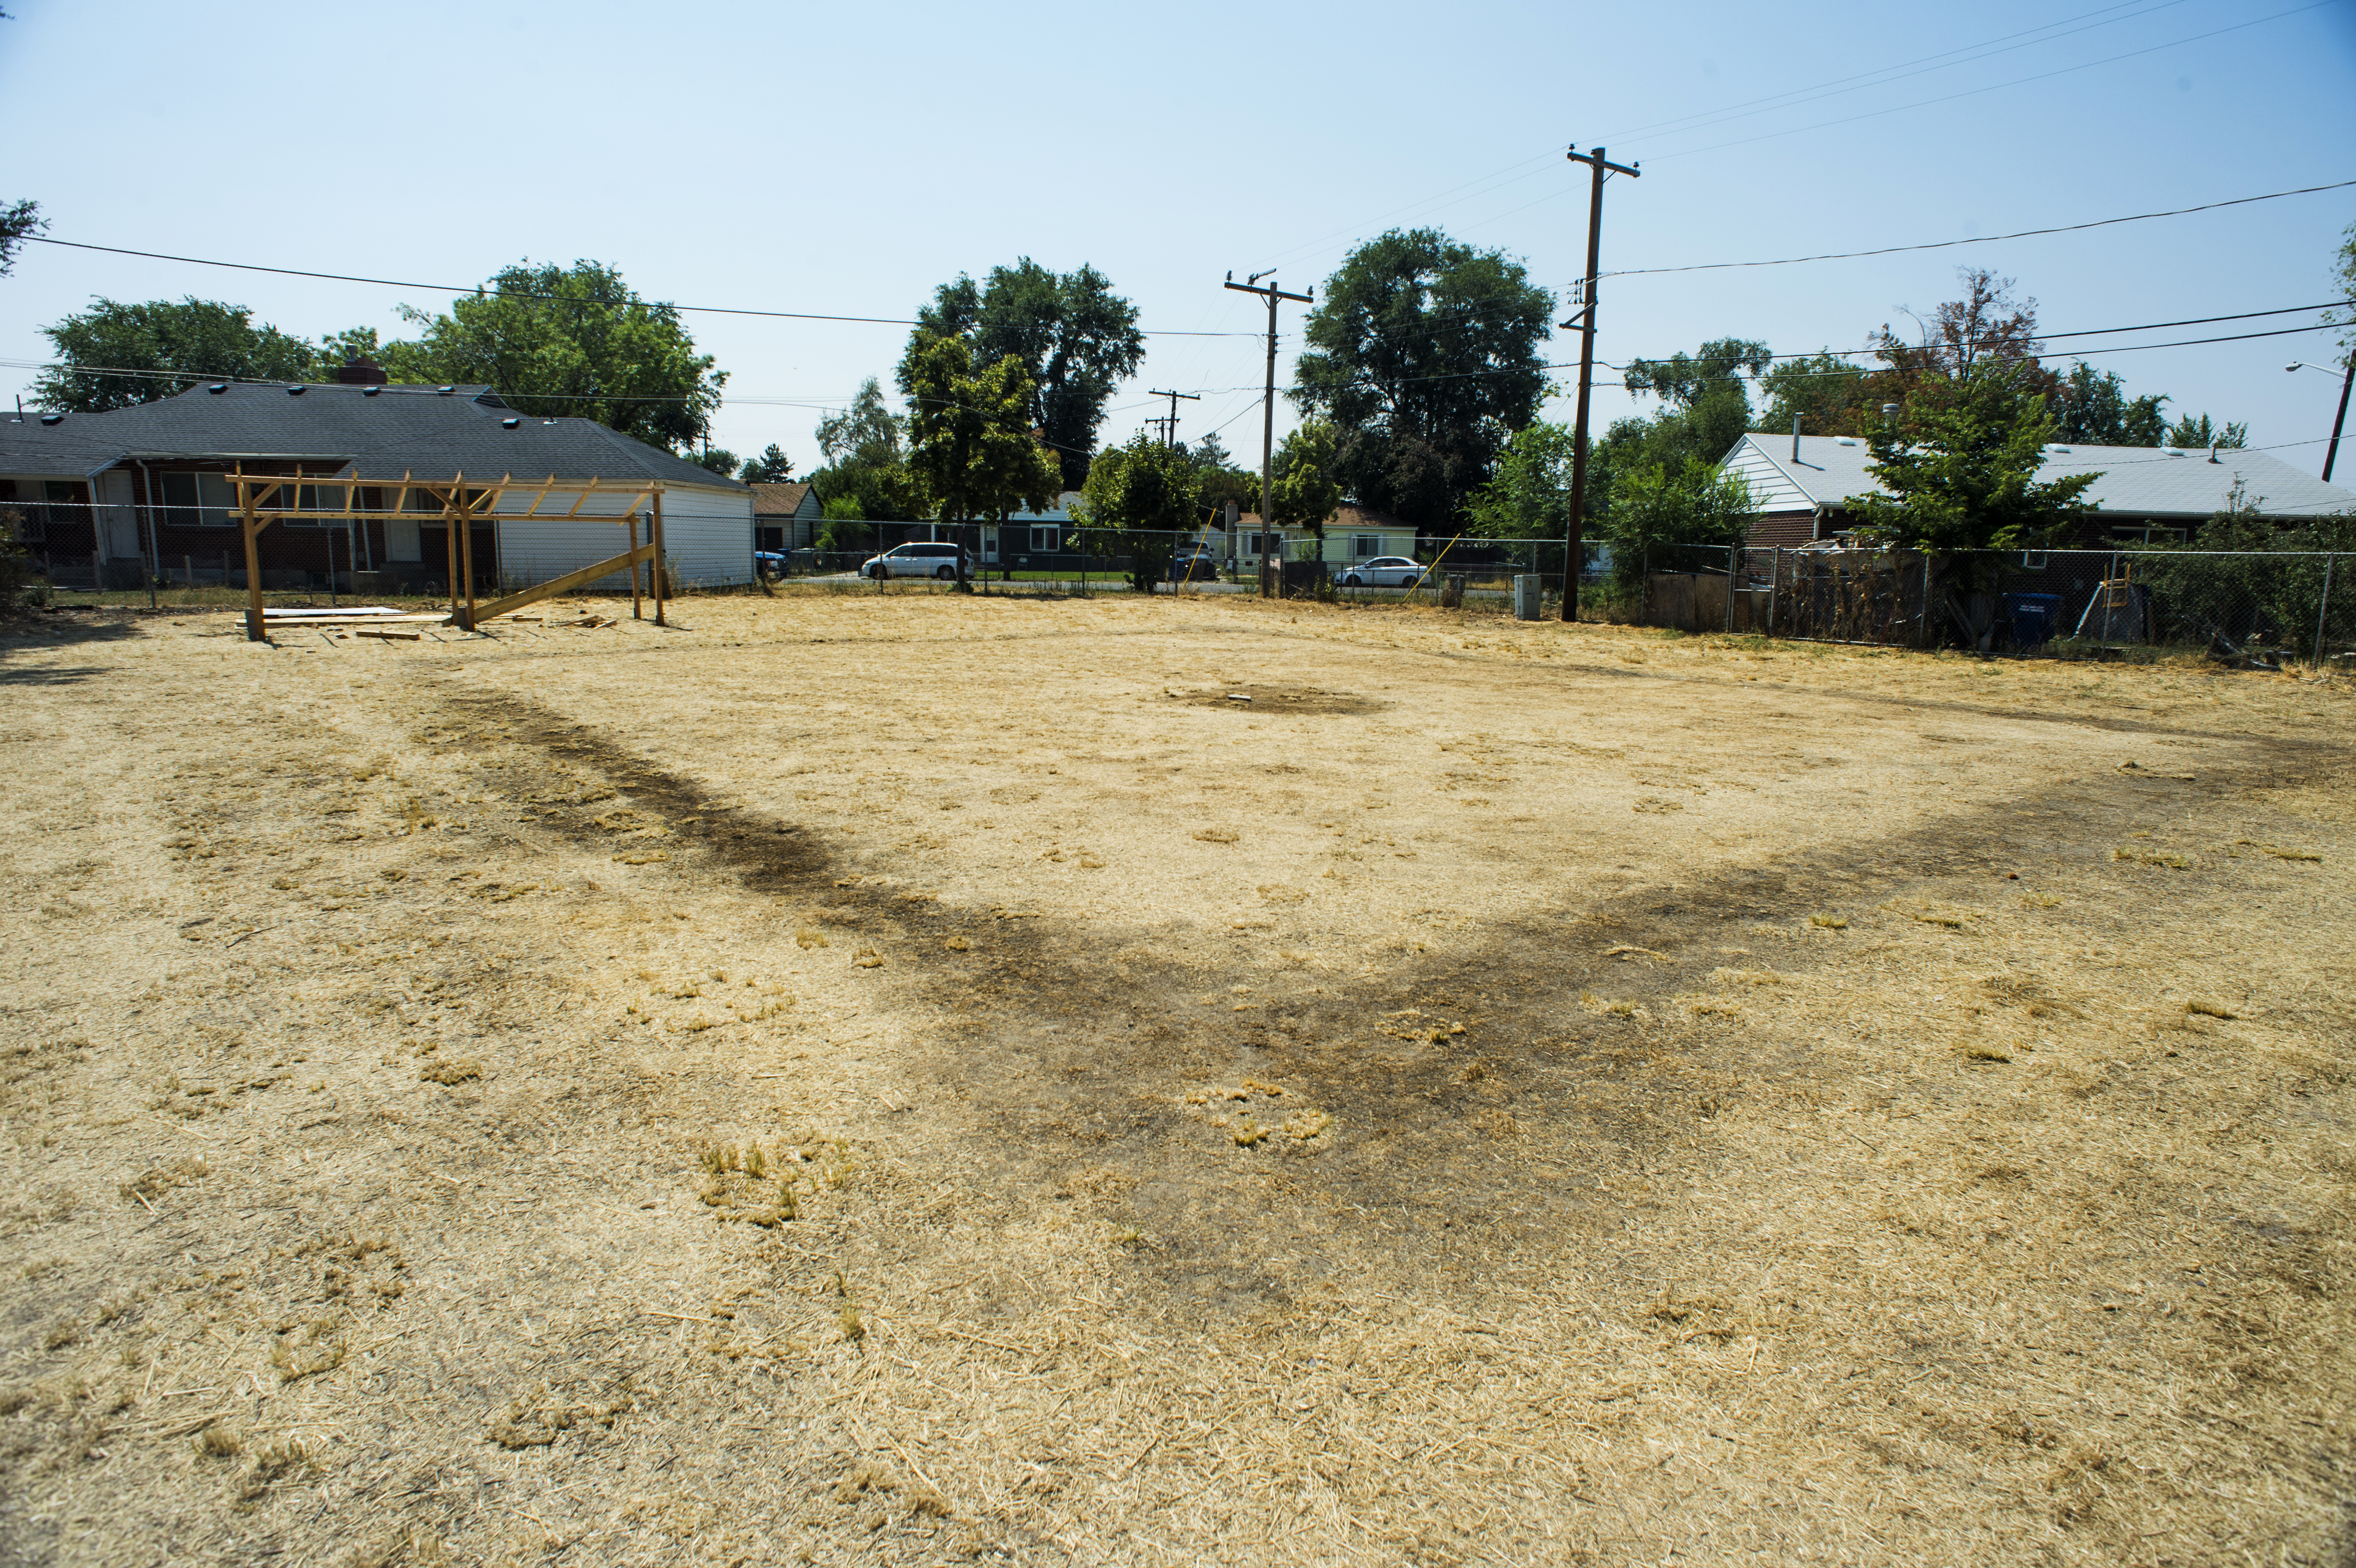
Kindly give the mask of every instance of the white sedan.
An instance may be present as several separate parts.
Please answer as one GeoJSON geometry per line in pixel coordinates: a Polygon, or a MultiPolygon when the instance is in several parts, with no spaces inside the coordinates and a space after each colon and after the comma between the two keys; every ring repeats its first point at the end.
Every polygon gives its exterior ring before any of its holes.
{"type": "Polygon", "coordinates": [[[1426,569],[1408,558],[1387,556],[1352,564],[1339,570],[1339,586],[1413,587],[1421,581],[1426,569]]]}

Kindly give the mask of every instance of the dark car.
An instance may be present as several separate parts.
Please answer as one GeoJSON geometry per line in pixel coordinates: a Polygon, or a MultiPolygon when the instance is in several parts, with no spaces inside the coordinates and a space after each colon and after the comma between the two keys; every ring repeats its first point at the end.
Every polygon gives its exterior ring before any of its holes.
{"type": "Polygon", "coordinates": [[[1217,556],[1206,548],[1198,545],[1183,548],[1173,555],[1170,569],[1170,580],[1174,582],[1217,581],[1219,574],[1219,560],[1217,556]]]}
{"type": "Polygon", "coordinates": [[[756,574],[770,579],[780,579],[787,574],[790,558],[787,553],[771,551],[755,551],[754,558],[756,574]]]}

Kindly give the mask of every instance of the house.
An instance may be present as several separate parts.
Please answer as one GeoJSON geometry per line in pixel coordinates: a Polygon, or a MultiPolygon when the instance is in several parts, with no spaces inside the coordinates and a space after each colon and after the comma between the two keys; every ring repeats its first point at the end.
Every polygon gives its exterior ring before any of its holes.
{"type": "MultiPolygon", "coordinates": [[[[1256,570],[1263,555],[1281,544],[1281,559],[1296,561],[1320,559],[1336,574],[1354,564],[1383,556],[1415,557],[1419,532],[1415,526],[1379,510],[1345,501],[1326,519],[1322,553],[1316,548],[1314,532],[1301,527],[1263,532],[1258,512],[1243,513],[1237,521],[1238,548],[1243,567],[1256,570]]],[[[1205,537],[1225,560],[1229,548],[1223,533],[1214,530],[1205,537]]]]}
{"type": "Polygon", "coordinates": [[[823,524],[823,507],[812,485],[806,483],[757,483],[751,485],[755,549],[766,552],[784,552],[812,547],[823,524]]]}
{"type": "MultiPolygon", "coordinates": [[[[2265,453],[2239,449],[2048,445],[2039,476],[2049,479],[2092,472],[2098,475],[2083,497],[2100,507],[2086,544],[2185,542],[2201,522],[2224,507],[2237,481],[2249,503],[2262,503],[2264,515],[2286,518],[2312,517],[2356,507],[2356,492],[2324,483],[2265,453]]],[[[1848,508],[1849,498],[1878,491],[1869,443],[1861,437],[1799,436],[1750,432],[1722,461],[1721,468],[1745,477],[1760,514],[1748,541],[1754,547],[1794,547],[1822,539],[1854,526],[1848,508]]]]}
{"type": "MultiPolygon", "coordinates": [[[[509,490],[476,520],[471,543],[478,588],[531,585],[623,552],[620,507],[659,483],[669,557],[679,581],[720,584],[751,580],[754,500],[749,487],[585,419],[520,416],[487,386],[387,385],[382,371],[361,360],[327,385],[206,383],[157,401],[102,413],[34,413],[0,421],[0,511],[15,516],[20,538],[55,581],[133,585],[150,570],[168,580],[244,583],[243,541],[229,475],[233,473],[382,481],[553,476],[629,491],[610,500],[578,485],[553,499],[509,490]]],[[[361,485],[351,522],[289,522],[260,535],[263,587],[308,588],[329,580],[362,592],[447,590],[448,531],[437,505],[421,493],[361,485]]],[[[290,506],[340,507],[347,486],[305,484],[290,506]]]]}

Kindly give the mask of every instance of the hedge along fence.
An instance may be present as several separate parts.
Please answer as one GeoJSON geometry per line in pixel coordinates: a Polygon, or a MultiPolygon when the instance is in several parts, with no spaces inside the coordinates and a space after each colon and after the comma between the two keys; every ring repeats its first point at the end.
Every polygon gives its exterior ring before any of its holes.
{"type": "Polygon", "coordinates": [[[1788,549],[1656,545],[1649,559],[1639,623],[1687,630],[1750,633],[1803,640],[2057,656],[2150,657],[2192,655],[2252,667],[2356,668],[2356,553],[2320,551],[2221,551],[2190,549],[1961,552],[1936,557],[1907,550],[1811,546],[1788,549]]]}

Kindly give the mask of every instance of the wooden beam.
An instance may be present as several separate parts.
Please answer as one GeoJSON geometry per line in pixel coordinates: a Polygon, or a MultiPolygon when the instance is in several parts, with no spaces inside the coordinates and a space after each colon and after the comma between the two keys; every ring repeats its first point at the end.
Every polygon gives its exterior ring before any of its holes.
{"type": "Polygon", "coordinates": [[[638,554],[637,517],[634,510],[626,518],[630,552],[634,562],[629,572],[630,592],[632,600],[632,617],[634,621],[642,619],[642,600],[639,572],[636,563],[638,554]]]}
{"type": "Polygon", "coordinates": [[[255,508],[250,487],[243,481],[240,464],[238,491],[241,497],[241,522],[249,581],[248,641],[259,642],[266,640],[258,547],[258,529],[255,508]]]}
{"type": "Polygon", "coordinates": [[[469,616],[477,624],[595,581],[617,571],[628,570],[635,580],[637,567],[653,556],[653,545],[638,546],[625,554],[584,567],[551,581],[481,606],[479,611],[469,605],[469,616]]]}
{"type": "Polygon", "coordinates": [[[651,546],[654,553],[652,565],[657,626],[666,626],[667,592],[663,519],[661,503],[662,489],[659,481],[652,486],[651,546]]]}
{"type": "Polygon", "coordinates": [[[580,508],[595,490],[599,482],[597,478],[592,477],[585,487],[577,495],[572,507],[566,515],[567,521],[576,518],[580,516],[580,508]]]}
{"type": "Polygon", "coordinates": [[[522,515],[526,519],[536,516],[540,506],[545,499],[550,491],[556,485],[556,476],[552,473],[531,502],[526,512],[522,515]]]}
{"type": "Polygon", "coordinates": [[[465,590],[466,617],[458,623],[464,630],[472,632],[477,624],[475,575],[472,556],[472,514],[462,471],[452,492],[456,516],[456,525],[461,530],[460,552],[466,579],[465,590]]]}

